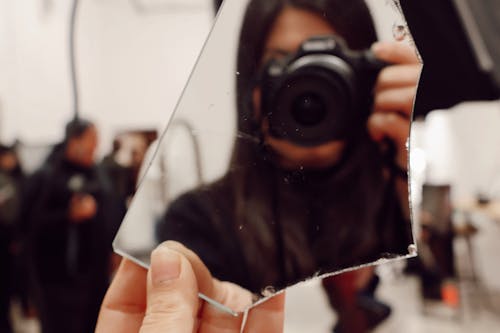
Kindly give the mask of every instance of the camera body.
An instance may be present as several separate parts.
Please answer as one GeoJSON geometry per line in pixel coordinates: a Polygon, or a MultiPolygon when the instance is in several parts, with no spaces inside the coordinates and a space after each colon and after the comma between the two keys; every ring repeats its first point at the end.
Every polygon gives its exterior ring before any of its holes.
{"type": "Polygon", "coordinates": [[[335,140],[346,140],[358,134],[365,126],[373,101],[373,88],[379,72],[387,64],[376,59],[370,50],[362,51],[351,51],[342,39],[336,36],[318,36],[305,41],[296,53],[281,59],[273,59],[265,67],[261,77],[263,119],[267,119],[271,136],[289,141],[300,146],[311,147],[335,140]]]}

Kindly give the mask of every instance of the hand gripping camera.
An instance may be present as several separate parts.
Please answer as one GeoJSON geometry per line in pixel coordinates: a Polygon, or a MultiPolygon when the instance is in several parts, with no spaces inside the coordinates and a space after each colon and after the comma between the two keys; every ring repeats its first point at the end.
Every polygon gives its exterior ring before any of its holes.
{"type": "Polygon", "coordinates": [[[335,140],[346,140],[356,135],[364,128],[373,103],[373,89],[378,73],[387,64],[376,59],[369,50],[359,52],[350,50],[343,40],[335,36],[312,37],[302,44],[298,52],[279,60],[273,59],[264,68],[261,78],[263,120],[267,118],[271,136],[289,141],[300,146],[311,147],[335,140]]]}

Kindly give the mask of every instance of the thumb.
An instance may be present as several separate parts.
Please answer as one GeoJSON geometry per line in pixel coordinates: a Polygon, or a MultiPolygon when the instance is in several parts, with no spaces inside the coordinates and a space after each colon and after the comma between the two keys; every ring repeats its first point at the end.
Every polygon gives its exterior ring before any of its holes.
{"type": "Polygon", "coordinates": [[[151,267],[148,276],[147,301],[147,309],[140,332],[145,333],[175,332],[184,333],[192,333],[196,323],[195,321],[198,310],[198,289],[195,275],[188,260],[181,254],[164,246],[160,246],[152,253],[151,260],[151,267]]]}

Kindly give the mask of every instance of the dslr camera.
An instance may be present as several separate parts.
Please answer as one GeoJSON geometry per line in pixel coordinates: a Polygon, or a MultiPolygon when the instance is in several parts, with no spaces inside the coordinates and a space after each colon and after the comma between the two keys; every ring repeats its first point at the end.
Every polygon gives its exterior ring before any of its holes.
{"type": "Polygon", "coordinates": [[[342,39],[336,36],[318,36],[305,41],[297,52],[282,59],[272,59],[264,68],[261,79],[263,119],[268,119],[270,135],[306,147],[316,146],[334,140],[346,140],[359,134],[365,127],[373,102],[373,88],[379,71],[388,64],[376,59],[370,50],[360,51],[351,51],[342,39]]]}

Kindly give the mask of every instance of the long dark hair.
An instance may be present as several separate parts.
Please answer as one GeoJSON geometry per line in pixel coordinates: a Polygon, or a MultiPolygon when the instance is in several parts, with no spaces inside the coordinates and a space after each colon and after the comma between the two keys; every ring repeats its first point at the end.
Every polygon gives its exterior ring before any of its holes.
{"type": "MultiPolygon", "coordinates": [[[[274,270],[262,263],[262,258],[283,258],[283,227],[276,211],[277,189],[276,181],[279,171],[273,163],[266,159],[263,143],[258,143],[260,139],[260,130],[254,121],[254,111],[251,97],[263,55],[264,46],[271,28],[279,14],[287,7],[303,9],[316,14],[330,24],[338,34],[344,38],[350,48],[359,50],[369,48],[377,39],[373,21],[364,0],[250,0],[244,18],[240,34],[237,61],[237,92],[238,130],[241,135],[236,140],[230,165],[230,170],[225,179],[230,182],[233,193],[235,226],[248,264],[251,269],[249,278],[258,277],[259,281],[254,281],[245,287],[255,291],[262,287],[266,283],[283,288],[288,281],[285,264],[279,259],[274,263],[274,270]]],[[[299,265],[315,270],[315,263],[307,256],[303,256],[299,265]]],[[[298,248],[291,251],[293,255],[301,252],[298,248]]]]}

